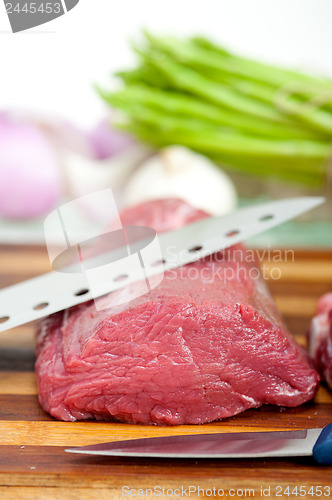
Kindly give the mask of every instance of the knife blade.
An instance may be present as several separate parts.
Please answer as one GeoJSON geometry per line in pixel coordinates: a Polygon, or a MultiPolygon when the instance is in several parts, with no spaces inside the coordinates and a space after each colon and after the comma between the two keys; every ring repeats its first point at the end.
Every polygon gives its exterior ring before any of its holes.
{"type": "Polygon", "coordinates": [[[332,465],[332,423],[323,429],[317,429],[281,431],[221,433],[167,436],[126,440],[66,449],[65,451],[71,453],[105,456],[169,458],[229,458],[294,457],[313,456],[318,463],[326,465],[332,465]]]}
{"type": "MultiPolygon", "coordinates": [[[[0,290],[0,332],[18,326],[123,288],[142,279],[142,269],[128,265],[128,259],[120,259],[121,247],[101,255],[94,263],[94,257],[85,261],[85,269],[100,268],[98,286],[92,290],[86,273],[62,272],[52,272],[0,290]],[[100,265],[100,261],[116,262],[116,276],[105,275],[100,265]],[[119,275],[126,278],[118,281],[119,275]]],[[[147,262],[144,266],[144,275],[148,277],[159,275],[163,272],[198,260],[274,227],[320,205],[326,200],[322,197],[299,197],[264,203],[241,209],[227,215],[216,217],[208,217],[189,224],[179,229],[158,235],[158,239],[162,258],[157,266],[155,262],[147,262]]],[[[144,247],[144,242],[137,242],[132,246],[136,249],[144,247]]],[[[133,258],[131,262],[138,264],[133,258]]]]}

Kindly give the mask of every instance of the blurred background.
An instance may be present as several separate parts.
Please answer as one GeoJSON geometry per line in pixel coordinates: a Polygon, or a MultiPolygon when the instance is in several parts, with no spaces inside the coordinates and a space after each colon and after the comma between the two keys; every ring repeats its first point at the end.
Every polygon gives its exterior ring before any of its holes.
{"type": "MultiPolygon", "coordinates": [[[[38,28],[13,35],[2,3],[0,9],[1,75],[0,84],[0,244],[44,243],[44,219],[53,209],[67,201],[107,187],[113,188],[119,207],[129,206],[149,198],[180,197],[216,215],[263,200],[310,194],[324,194],[328,203],[309,214],[255,238],[251,243],[256,246],[331,247],[332,243],[331,189],[332,85],[331,31],[332,7],[330,0],[280,0],[276,2],[261,0],[206,0],[202,2],[186,0],[165,2],[124,0],[116,4],[107,0],[80,0],[79,4],[66,15],[38,28]]],[[[93,206],[83,199],[80,211],[72,215],[83,232],[102,220],[102,207],[93,206]]]]}

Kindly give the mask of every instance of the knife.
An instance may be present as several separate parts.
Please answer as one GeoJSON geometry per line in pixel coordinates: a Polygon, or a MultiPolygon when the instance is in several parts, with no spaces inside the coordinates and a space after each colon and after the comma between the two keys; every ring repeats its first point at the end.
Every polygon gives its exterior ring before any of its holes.
{"type": "MultiPolygon", "coordinates": [[[[143,278],[160,277],[163,272],[193,262],[261,233],[316,207],[326,200],[322,197],[299,197],[264,203],[241,209],[224,216],[204,218],[176,230],[159,234],[157,242],[161,258],[156,261],[147,249],[151,240],[134,241],[128,248],[127,244],[97,257],[87,258],[80,272],[75,272],[70,266],[62,272],[52,272],[0,290],[0,332],[43,317],[120,289],[132,283],[141,282],[143,278]],[[116,272],[113,276],[105,272],[100,262],[116,264],[116,272]],[[95,270],[97,278],[93,283],[88,278],[95,270]],[[122,258],[126,254],[130,259],[122,258]],[[136,264],[140,261],[141,267],[136,264]]],[[[81,245],[74,245],[67,250],[75,250],[81,255],[81,245]]],[[[155,248],[156,241],[151,241],[155,248]]]]}
{"type": "Polygon", "coordinates": [[[257,432],[244,432],[205,434],[181,435],[134,439],[66,449],[65,452],[103,456],[173,458],[228,458],[293,457],[312,456],[319,463],[323,465],[332,465],[332,423],[322,429],[257,432]]]}

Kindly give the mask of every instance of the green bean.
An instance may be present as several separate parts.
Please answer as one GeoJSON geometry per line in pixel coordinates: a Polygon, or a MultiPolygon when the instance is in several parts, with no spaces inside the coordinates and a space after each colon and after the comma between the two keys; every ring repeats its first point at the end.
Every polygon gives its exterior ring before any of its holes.
{"type": "Polygon", "coordinates": [[[244,96],[235,90],[225,85],[215,83],[196,72],[173,61],[165,56],[163,57],[157,57],[150,55],[146,55],[150,63],[152,64],[168,77],[172,84],[179,89],[190,92],[202,97],[207,100],[227,108],[260,118],[274,122],[283,123],[288,122],[281,113],[263,103],[257,102],[244,96]]]}
{"type": "MultiPolygon", "coordinates": [[[[195,55],[195,61],[198,55],[205,56],[204,61],[199,61],[203,64],[208,62],[216,68],[222,64],[220,60],[217,56],[222,56],[224,60],[226,55],[234,64],[234,73],[238,76],[255,80],[274,86],[279,87],[286,84],[290,81],[301,81],[310,84],[318,91],[321,89],[331,88],[331,81],[327,79],[314,77],[301,72],[277,67],[272,65],[266,64],[241,57],[235,55],[222,49],[212,42],[203,37],[194,37],[191,40],[197,48],[209,49],[203,53],[198,51],[195,55]],[[206,59],[208,51],[213,59],[207,61],[206,59]]],[[[150,42],[153,39],[149,38],[150,42]]]]}
{"type": "Polygon", "coordinates": [[[162,114],[146,108],[142,106],[137,106],[132,114],[135,118],[158,127],[162,131],[174,134],[174,138],[182,143],[191,146],[196,144],[202,150],[218,153],[235,154],[238,156],[247,156],[269,158],[277,157],[282,158],[294,158],[294,155],[300,161],[307,158],[314,159],[322,161],[330,155],[330,146],[325,143],[317,141],[301,140],[278,140],[264,139],[224,130],[223,128],[212,125],[197,119],[179,118],[174,116],[162,114]]]}
{"type": "MultiPolygon", "coordinates": [[[[195,145],[192,149],[199,153],[204,154],[217,164],[223,168],[226,166],[229,170],[233,170],[261,177],[273,178],[291,183],[300,183],[313,188],[321,186],[324,180],[325,171],[322,167],[323,164],[319,164],[317,168],[311,172],[301,171],[288,165],[286,166],[284,161],[278,165],[265,162],[260,162],[256,159],[251,161],[246,158],[238,158],[237,156],[221,155],[207,153],[195,145]]],[[[155,128],[135,121],[128,123],[119,125],[120,128],[132,133],[142,141],[158,148],[180,143],[172,137],[160,133],[156,134],[155,128]]]]}
{"type": "Polygon", "coordinates": [[[197,37],[190,40],[180,40],[173,37],[157,37],[147,33],[145,45],[135,49],[140,58],[140,65],[134,69],[117,73],[124,85],[120,91],[112,92],[97,89],[108,105],[122,110],[123,118],[120,127],[130,131],[141,140],[156,147],[181,144],[196,151],[229,168],[258,176],[273,177],[289,182],[296,182],[311,186],[321,186],[325,179],[327,160],[331,154],[330,141],[332,130],[332,104],[329,100],[332,92],[331,81],[290,70],[276,67],[237,56],[201,37],[197,37]]]}
{"type": "Polygon", "coordinates": [[[99,92],[108,103],[125,110],[130,114],[132,107],[138,104],[157,109],[166,113],[173,113],[178,116],[197,118],[212,124],[231,127],[251,135],[260,135],[265,137],[284,138],[291,138],[314,139],[318,137],[312,133],[287,124],[282,125],[268,122],[268,123],[263,122],[255,117],[251,117],[213,106],[213,105],[187,95],[179,94],[160,90],[144,85],[128,84],[124,90],[113,93],[106,93],[100,90],[99,92]]]}
{"type": "MultiPolygon", "coordinates": [[[[252,75],[254,74],[256,80],[271,84],[281,86],[290,82],[291,77],[296,78],[299,83],[303,82],[311,85],[314,94],[328,88],[332,89],[331,83],[298,73],[279,69],[275,72],[273,67],[250,61],[230,56],[220,57],[220,54],[196,47],[188,42],[182,42],[169,37],[155,37],[147,33],[148,40],[155,46],[170,55],[176,60],[190,64],[190,68],[197,69],[197,65],[201,67],[210,69],[210,74],[213,71],[222,75],[225,73],[244,78],[253,79],[252,75]],[[264,74],[264,78],[260,77],[264,74]]],[[[329,113],[318,109],[307,111],[296,100],[289,102],[287,107],[285,107],[286,113],[314,128],[328,134],[332,134],[332,118],[329,113]]],[[[265,96],[265,101],[268,102],[269,89],[263,89],[261,84],[255,85],[251,82],[251,96],[257,97],[258,95],[265,96]]],[[[274,106],[273,92],[270,100],[274,106]]],[[[235,85],[235,89],[241,90],[240,87],[235,85]]],[[[242,90],[246,82],[243,80],[242,90]]],[[[246,93],[242,95],[250,95],[246,93]]]]}

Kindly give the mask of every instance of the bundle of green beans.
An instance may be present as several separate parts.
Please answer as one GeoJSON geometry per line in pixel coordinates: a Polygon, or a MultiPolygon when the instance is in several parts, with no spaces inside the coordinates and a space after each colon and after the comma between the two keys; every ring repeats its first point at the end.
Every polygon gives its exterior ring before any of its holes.
{"type": "Polygon", "coordinates": [[[141,47],[133,47],[139,58],[139,66],[133,70],[116,73],[123,81],[123,89],[116,91],[97,90],[108,104],[123,111],[125,119],[120,122],[120,127],[136,135],[140,140],[157,147],[178,144],[184,145],[213,159],[216,163],[257,176],[270,176],[284,180],[316,187],[323,184],[331,151],[332,125],[332,81],[257,62],[232,54],[202,37],[185,40],[172,37],[158,37],[145,32],[145,40],[141,47]]]}

